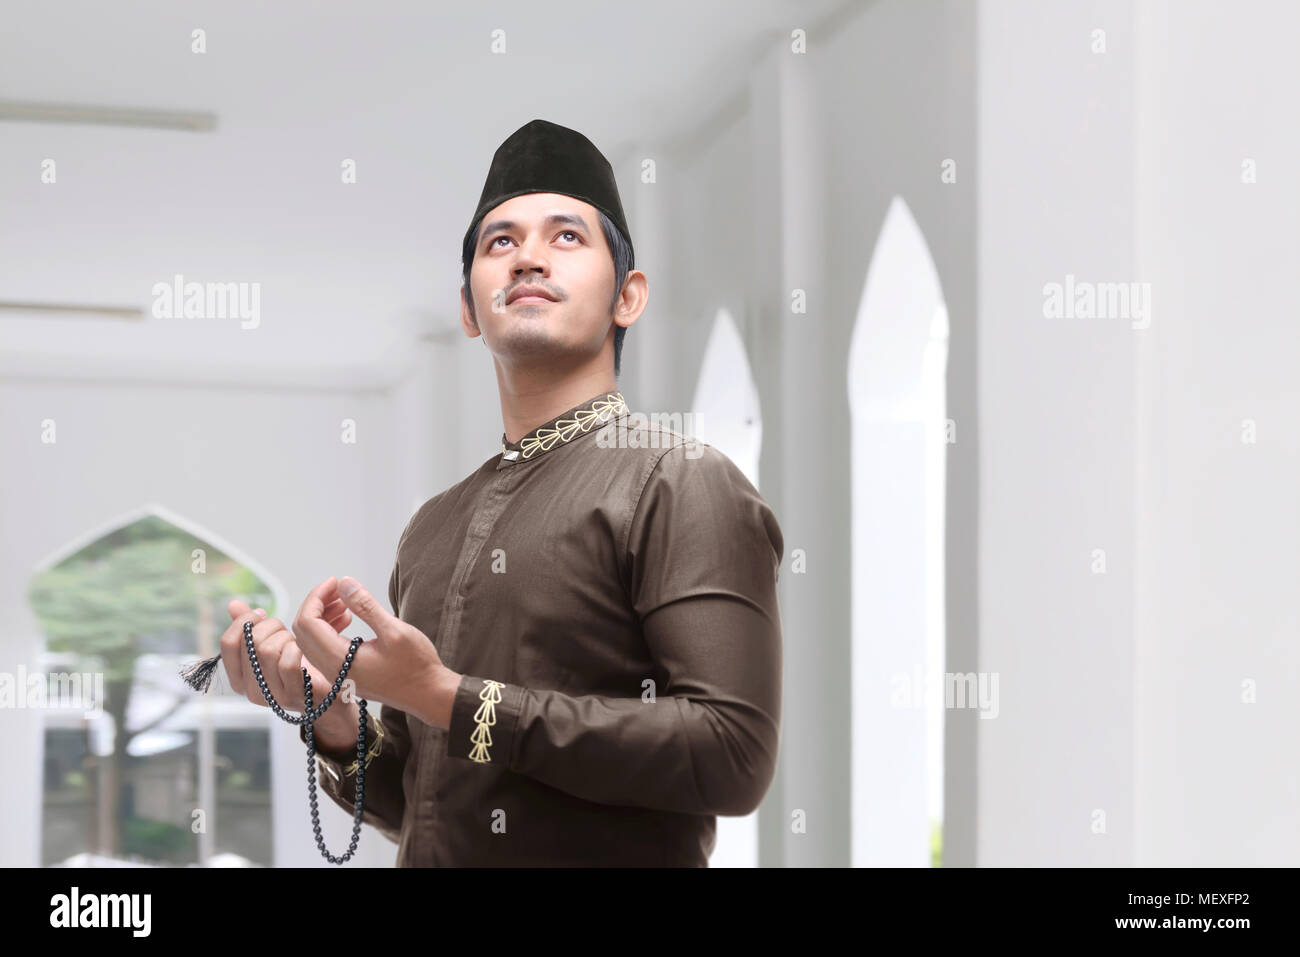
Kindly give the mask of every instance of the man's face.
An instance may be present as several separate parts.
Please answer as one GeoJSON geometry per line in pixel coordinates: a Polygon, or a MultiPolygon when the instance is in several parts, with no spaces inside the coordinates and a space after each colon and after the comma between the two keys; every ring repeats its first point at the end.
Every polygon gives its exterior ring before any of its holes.
{"type": "Polygon", "coordinates": [[[562,357],[587,358],[598,355],[608,338],[612,341],[611,305],[614,295],[612,255],[600,226],[598,211],[589,204],[561,194],[533,193],[509,199],[489,211],[482,219],[470,274],[469,294],[473,295],[474,315],[472,321],[462,302],[462,322],[471,336],[481,333],[489,350],[498,360],[531,362],[562,357]],[[521,295],[528,287],[536,287],[541,297],[521,295]]]}

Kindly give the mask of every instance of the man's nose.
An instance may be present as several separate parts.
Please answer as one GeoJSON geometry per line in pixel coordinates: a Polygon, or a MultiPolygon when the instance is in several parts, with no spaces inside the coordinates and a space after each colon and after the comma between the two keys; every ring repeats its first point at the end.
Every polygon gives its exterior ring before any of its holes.
{"type": "Polygon", "coordinates": [[[530,271],[545,275],[549,269],[549,264],[544,252],[544,247],[537,245],[541,241],[530,239],[519,247],[511,267],[512,275],[517,278],[523,274],[530,271]]]}

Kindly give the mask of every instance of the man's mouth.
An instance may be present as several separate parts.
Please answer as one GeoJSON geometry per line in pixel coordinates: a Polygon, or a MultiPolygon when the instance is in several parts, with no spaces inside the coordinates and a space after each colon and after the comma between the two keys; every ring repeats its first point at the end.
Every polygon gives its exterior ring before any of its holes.
{"type": "Polygon", "coordinates": [[[555,302],[555,297],[542,287],[535,285],[522,285],[512,292],[507,299],[507,304],[522,303],[532,303],[555,302]]]}

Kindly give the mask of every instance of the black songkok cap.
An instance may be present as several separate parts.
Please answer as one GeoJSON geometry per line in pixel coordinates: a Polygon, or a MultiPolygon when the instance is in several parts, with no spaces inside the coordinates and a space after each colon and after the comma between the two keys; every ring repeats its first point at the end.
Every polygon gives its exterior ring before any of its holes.
{"type": "Polygon", "coordinates": [[[612,167],[602,153],[580,132],[540,119],[535,119],[517,130],[496,150],[478,205],[463,243],[469,243],[483,216],[499,204],[518,195],[541,192],[568,195],[588,203],[609,217],[631,246],[631,239],[624,215],[612,167]]]}

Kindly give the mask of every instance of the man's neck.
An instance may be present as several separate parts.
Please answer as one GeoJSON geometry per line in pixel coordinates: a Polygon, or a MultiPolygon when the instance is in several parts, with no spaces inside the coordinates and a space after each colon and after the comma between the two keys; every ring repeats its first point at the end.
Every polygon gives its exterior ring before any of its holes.
{"type": "Polygon", "coordinates": [[[507,378],[498,373],[498,379],[505,435],[508,442],[517,442],[528,432],[597,395],[618,392],[618,387],[612,369],[602,369],[585,374],[569,375],[561,379],[548,379],[540,377],[516,374],[507,378]]]}

